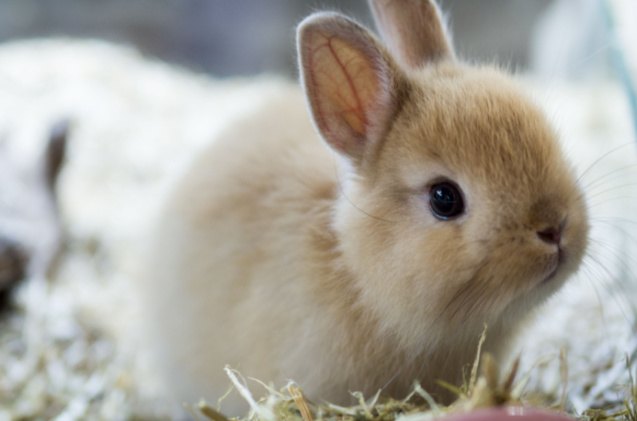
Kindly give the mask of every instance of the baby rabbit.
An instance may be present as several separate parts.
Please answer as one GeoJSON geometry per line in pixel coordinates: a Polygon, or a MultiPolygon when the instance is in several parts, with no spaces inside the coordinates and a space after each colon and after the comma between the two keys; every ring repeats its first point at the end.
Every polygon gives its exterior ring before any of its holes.
{"type": "MultiPolygon", "coordinates": [[[[309,398],[347,404],[353,391],[405,397],[415,380],[443,401],[450,399],[435,381],[459,382],[464,368],[473,360],[483,325],[488,324],[487,352],[502,354],[523,317],[561,287],[579,265],[587,245],[588,219],[582,192],[544,115],[503,72],[491,67],[472,67],[456,60],[435,2],[428,0],[370,0],[387,48],[358,23],[336,13],[317,13],[304,20],[298,28],[298,48],[302,90],[290,87],[246,119],[233,125],[194,160],[167,196],[154,232],[145,297],[155,349],[174,394],[183,401],[217,400],[230,386],[222,368],[228,364],[245,375],[281,386],[288,378],[297,381],[309,398]]],[[[222,409],[234,415],[242,410],[241,398],[233,393],[223,401],[222,409]]]]}

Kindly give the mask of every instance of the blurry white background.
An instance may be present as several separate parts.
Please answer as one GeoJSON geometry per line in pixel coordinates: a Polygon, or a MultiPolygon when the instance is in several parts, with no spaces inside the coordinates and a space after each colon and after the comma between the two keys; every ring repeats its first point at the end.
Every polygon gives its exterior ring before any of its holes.
{"type": "MultiPolygon", "coordinates": [[[[220,76],[274,71],[289,74],[294,72],[293,44],[295,24],[313,10],[336,9],[357,17],[368,24],[371,20],[365,0],[181,0],[53,0],[0,0],[0,41],[15,38],[61,35],[105,38],[109,40],[133,44],[148,54],[220,76]]],[[[456,43],[461,55],[470,59],[503,61],[524,69],[529,63],[532,34],[537,21],[552,7],[556,0],[443,0],[441,4],[450,17],[456,43]]]]}
{"type": "MultiPolygon", "coordinates": [[[[56,36],[98,38],[132,45],[147,55],[217,76],[250,75],[266,72],[293,76],[295,72],[294,43],[294,26],[305,16],[313,10],[335,9],[345,12],[368,24],[371,20],[365,0],[179,0],[0,0],[0,42],[15,39],[56,36]]],[[[464,59],[479,61],[495,61],[508,65],[516,71],[533,71],[551,78],[559,76],[579,77],[608,71],[608,54],[611,43],[605,24],[601,5],[604,0],[440,0],[441,4],[450,21],[457,50],[464,59]]],[[[617,20],[623,29],[625,39],[636,39],[637,17],[637,3],[630,0],[608,0],[620,13],[617,20]]]]}

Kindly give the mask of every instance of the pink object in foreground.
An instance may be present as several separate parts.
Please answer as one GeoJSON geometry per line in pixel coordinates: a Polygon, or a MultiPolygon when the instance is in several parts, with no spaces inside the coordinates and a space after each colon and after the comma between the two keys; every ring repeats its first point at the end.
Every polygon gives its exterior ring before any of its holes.
{"type": "Polygon", "coordinates": [[[439,421],[574,421],[574,419],[558,413],[549,411],[531,408],[517,407],[510,407],[486,409],[464,414],[454,415],[447,417],[440,418],[439,421]]]}

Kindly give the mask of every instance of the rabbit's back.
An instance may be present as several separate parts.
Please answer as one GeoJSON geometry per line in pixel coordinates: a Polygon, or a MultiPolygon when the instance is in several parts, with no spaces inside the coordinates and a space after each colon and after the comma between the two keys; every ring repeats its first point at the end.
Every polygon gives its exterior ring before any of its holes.
{"type": "Polygon", "coordinates": [[[281,378],[277,361],[294,334],[300,339],[304,331],[298,321],[303,320],[314,303],[307,301],[307,281],[312,279],[307,263],[309,257],[308,231],[316,230],[311,220],[328,218],[336,186],[336,163],[332,154],[322,145],[309,120],[302,95],[291,88],[289,92],[266,101],[254,114],[236,122],[196,157],[187,170],[176,180],[162,209],[152,241],[145,294],[160,364],[165,368],[181,399],[194,402],[203,397],[210,399],[223,395],[229,384],[222,371],[224,364],[233,365],[247,375],[272,380],[281,378]],[[285,332],[284,338],[276,332],[285,332]]]}

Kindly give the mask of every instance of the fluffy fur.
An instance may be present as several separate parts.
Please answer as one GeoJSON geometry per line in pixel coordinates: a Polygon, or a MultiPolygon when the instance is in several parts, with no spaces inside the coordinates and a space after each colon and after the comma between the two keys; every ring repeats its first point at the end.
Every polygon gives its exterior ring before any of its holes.
{"type": "MultiPolygon", "coordinates": [[[[469,67],[454,59],[433,2],[405,2],[415,13],[390,13],[391,1],[376,1],[373,7],[384,33],[392,36],[388,26],[408,28],[429,23],[416,20],[426,17],[439,29],[435,37],[403,37],[390,43],[394,55],[411,58],[400,63],[365,28],[338,14],[317,14],[305,20],[299,28],[299,48],[304,92],[292,86],[217,138],[177,180],[162,209],[150,249],[145,297],[156,351],[176,396],[185,401],[216,400],[229,386],[222,369],[227,363],[249,376],[280,384],[288,379],[295,379],[311,398],[347,403],[353,390],[404,396],[415,379],[443,399],[448,398],[435,384],[436,379],[457,382],[473,356],[484,324],[489,324],[487,351],[502,353],[517,325],[530,310],[559,288],[578,265],[586,248],[588,225],[582,194],[542,113],[498,69],[469,67]],[[457,219],[443,222],[432,215],[428,202],[430,185],[442,179],[453,180],[463,191],[467,211],[457,219]],[[537,234],[551,227],[561,231],[561,245],[546,243],[537,234]]],[[[222,407],[232,414],[242,410],[241,398],[230,396],[222,407]]]]}

